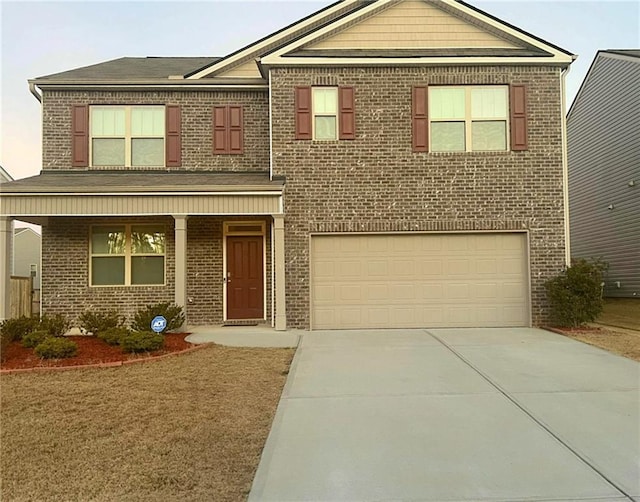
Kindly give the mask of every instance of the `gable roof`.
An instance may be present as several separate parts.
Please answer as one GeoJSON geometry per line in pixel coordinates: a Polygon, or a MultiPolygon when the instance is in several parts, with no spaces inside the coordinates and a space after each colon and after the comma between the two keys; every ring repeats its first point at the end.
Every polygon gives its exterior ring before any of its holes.
{"type": "MultiPolygon", "coordinates": [[[[486,13],[460,0],[346,0],[332,5],[322,11],[252,44],[187,77],[193,79],[222,75],[225,71],[253,60],[264,66],[325,65],[389,64],[392,57],[392,64],[496,64],[523,63],[568,65],[576,58],[572,53],[486,13]],[[368,47],[349,43],[349,32],[368,23],[372,25],[368,30],[375,30],[375,23],[391,9],[397,9],[408,3],[445,15],[470,31],[486,34],[487,43],[483,46],[471,47],[453,43],[445,46],[437,39],[429,45],[428,36],[422,45],[405,46],[391,42],[383,34],[379,36],[379,45],[368,47]],[[322,45],[329,38],[346,35],[343,48],[322,45]],[[337,6],[344,8],[337,14],[337,6]]],[[[414,26],[415,18],[407,19],[414,26]]],[[[403,35],[396,31],[393,36],[403,35]]]]}
{"type": "Polygon", "coordinates": [[[632,64],[640,64],[640,49],[610,49],[608,50],[599,50],[596,54],[585,76],[567,113],[567,120],[569,119],[579,102],[588,82],[596,69],[598,62],[602,59],[621,59],[632,64]]]}
{"type": "Polygon", "coordinates": [[[0,183],[2,182],[6,182],[13,181],[13,177],[0,165],[0,183]]]}

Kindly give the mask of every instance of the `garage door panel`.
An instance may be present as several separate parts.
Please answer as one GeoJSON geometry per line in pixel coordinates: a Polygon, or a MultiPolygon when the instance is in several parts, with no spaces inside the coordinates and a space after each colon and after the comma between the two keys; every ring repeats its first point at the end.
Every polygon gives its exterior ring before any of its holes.
{"type": "Polygon", "coordinates": [[[311,241],[312,327],[316,329],[385,327],[524,326],[528,324],[528,289],[526,259],[526,240],[524,234],[391,234],[387,235],[366,235],[314,236],[311,241]]]}

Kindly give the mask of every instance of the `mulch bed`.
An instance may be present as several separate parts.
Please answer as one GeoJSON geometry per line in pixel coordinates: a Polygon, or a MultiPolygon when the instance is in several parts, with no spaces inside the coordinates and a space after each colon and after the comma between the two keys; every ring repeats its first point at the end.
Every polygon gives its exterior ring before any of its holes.
{"type": "Polygon", "coordinates": [[[78,366],[105,363],[111,363],[155,357],[185,350],[195,346],[184,339],[189,333],[171,333],[165,335],[165,342],[162,349],[148,353],[134,354],[124,353],[120,347],[108,345],[103,341],[92,336],[78,336],[70,337],[78,346],[78,353],[74,358],[44,360],[35,355],[33,349],[24,348],[20,342],[12,342],[7,348],[4,355],[4,360],[0,364],[0,369],[4,370],[43,367],[57,367],[78,366]]]}

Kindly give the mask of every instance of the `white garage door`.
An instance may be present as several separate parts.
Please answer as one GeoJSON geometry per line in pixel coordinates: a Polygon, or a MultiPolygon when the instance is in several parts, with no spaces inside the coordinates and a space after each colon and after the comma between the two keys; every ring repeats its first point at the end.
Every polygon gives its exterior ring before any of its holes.
{"type": "Polygon", "coordinates": [[[529,322],[526,237],[520,233],[503,234],[485,233],[481,234],[421,234],[312,236],[311,241],[311,321],[313,329],[420,327],[480,327],[527,326],[529,322]]]}

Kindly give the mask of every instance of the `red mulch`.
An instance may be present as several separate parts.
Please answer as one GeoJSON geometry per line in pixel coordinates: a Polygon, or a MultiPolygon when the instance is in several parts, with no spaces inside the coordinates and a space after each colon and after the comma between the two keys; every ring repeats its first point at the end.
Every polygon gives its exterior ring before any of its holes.
{"type": "Polygon", "coordinates": [[[150,353],[132,354],[124,353],[119,346],[111,346],[92,336],[75,336],[70,338],[78,344],[78,351],[76,356],[72,358],[47,360],[41,359],[33,353],[33,349],[24,348],[20,342],[12,342],[7,348],[4,355],[5,360],[0,363],[0,369],[19,369],[39,367],[57,367],[86,365],[124,361],[135,359],[141,359],[163,355],[184,350],[194,346],[184,340],[188,333],[171,333],[165,335],[165,342],[162,349],[150,353]]]}

